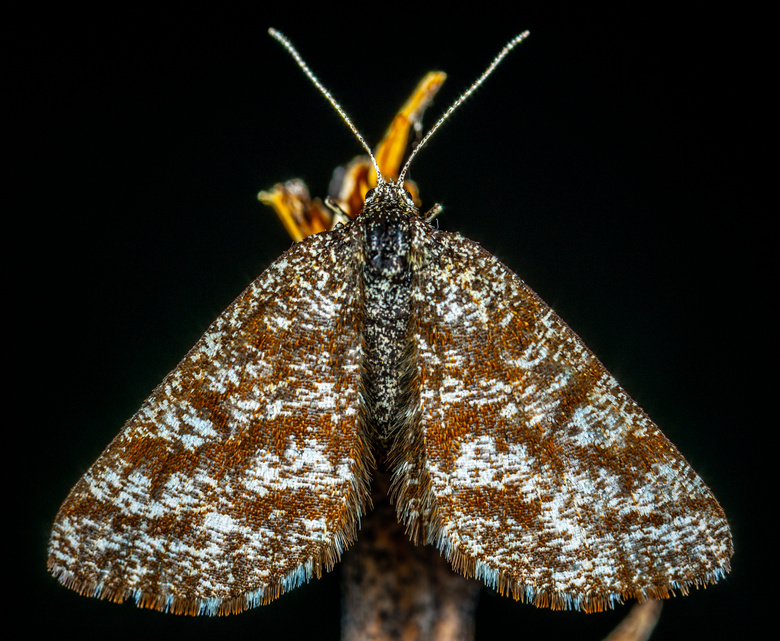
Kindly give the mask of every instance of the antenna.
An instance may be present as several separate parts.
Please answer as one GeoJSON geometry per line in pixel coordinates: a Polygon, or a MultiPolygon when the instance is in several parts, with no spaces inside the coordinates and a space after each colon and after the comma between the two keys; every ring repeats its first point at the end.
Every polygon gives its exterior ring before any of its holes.
{"type": "Polygon", "coordinates": [[[285,47],[295,60],[297,64],[328,101],[336,110],[366,150],[369,155],[376,172],[378,182],[386,182],[382,176],[380,170],[372,152],[365,140],[341,106],[324,86],[320,82],[314,73],[313,73],[292,44],[283,34],[272,28],[267,32],[285,47]]]}
{"type": "MultiPolygon", "coordinates": [[[[507,54],[516,46],[529,36],[530,31],[524,31],[506,44],[484,72],[447,110],[431,128],[414,149],[407,160],[400,173],[396,184],[401,185],[412,161],[415,156],[431,137],[459,106],[479,88],[507,54]]],[[[378,183],[386,182],[382,176],[376,160],[369,146],[340,105],[309,68],[295,48],[286,37],[275,29],[271,28],[268,33],[284,46],[293,57],[298,65],[307,76],[336,110],[368,153],[375,170],[378,183]]]]}
{"type": "Polygon", "coordinates": [[[399,175],[398,184],[402,184],[412,160],[419,151],[427,142],[431,137],[459,106],[479,88],[487,78],[491,74],[506,55],[517,45],[530,35],[530,31],[526,31],[516,36],[508,43],[503,48],[484,72],[447,110],[431,128],[411,153],[399,175]]]}

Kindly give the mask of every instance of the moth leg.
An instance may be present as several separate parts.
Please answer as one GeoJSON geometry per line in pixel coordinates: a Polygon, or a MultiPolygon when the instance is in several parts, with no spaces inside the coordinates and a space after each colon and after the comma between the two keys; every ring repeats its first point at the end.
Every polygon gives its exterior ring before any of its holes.
{"type": "Polygon", "coordinates": [[[325,204],[332,213],[333,215],[331,223],[333,229],[339,226],[347,223],[350,219],[349,215],[343,210],[335,199],[329,196],[325,200],[325,204]]]}
{"type": "Polygon", "coordinates": [[[424,216],[424,220],[428,223],[430,223],[438,216],[443,212],[443,206],[437,203],[429,210],[428,210],[424,216]]]}

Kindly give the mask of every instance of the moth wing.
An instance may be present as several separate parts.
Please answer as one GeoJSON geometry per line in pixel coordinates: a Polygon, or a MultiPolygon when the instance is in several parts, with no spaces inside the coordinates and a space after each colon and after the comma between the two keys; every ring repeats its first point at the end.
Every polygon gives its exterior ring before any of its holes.
{"type": "Polygon", "coordinates": [[[353,538],[368,498],[369,469],[374,463],[358,421],[360,342],[358,273],[350,263],[348,247],[355,237],[350,226],[311,237],[291,248],[250,285],[212,325],[179,364],[156,389],[70,493],[56,517],[49,545],[48,569],[65,585],[82,593],[122,601],[133,596],[139,605],[188,614],[236,612],[269,601],[332,566],[353,538]]]}
{"type": "Polygon", "coordinates": [[[416,541],[435,543],[458,570],[516,598],[549,607],[600,610],[626,598],[663,598],[673,589],[717,581],[728,569],[733,545],[722,508],[686,461],[566,324],[506,266],[471,240],[420,226],[414,239],[413,331],[419,363],[420,406],[395,444],[396,475],[394,488],[399,514],[416,541]]]}

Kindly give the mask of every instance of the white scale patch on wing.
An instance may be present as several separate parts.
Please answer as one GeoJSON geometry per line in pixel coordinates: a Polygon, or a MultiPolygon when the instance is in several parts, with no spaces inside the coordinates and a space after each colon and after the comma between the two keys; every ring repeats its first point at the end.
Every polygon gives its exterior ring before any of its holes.
{"type": "Polygon", "coordinates": [[[398,482],[399,514],[414,532],[423,532],[447,554],[456,568],[493,586],[540,605],[597,610],[628,597],[664,597],[673,589],[717,580],[728,568],[732,540],[721,508],[682,457],[567,326],[521,280],[478,245],[459,236],[420,228],[414,245],[419,267],[413,294],[414,334],[421,371],[419,437],[424,446],[419,458],[399,454],[398,482]],[[424,479],[425,488],[415,487],[415,477],[424,479]]]}
{"type": "Polygon", "coordinates": [[[82,592],[119,600],[132,596],[143,605],[176,611],[212,613],[238,611],[266,601],[331,567],[354,536],[367,499],[368,446],[358,422],[361,347],[359,337],[359,273],[351,263],[357,236],[350,225],[336,231],[315,236],[297,245],[273,264],[220,316],[172,373],[163,381],[71,493],[57,517],[50,542],[49,568],[62,582],[82,592]]]}

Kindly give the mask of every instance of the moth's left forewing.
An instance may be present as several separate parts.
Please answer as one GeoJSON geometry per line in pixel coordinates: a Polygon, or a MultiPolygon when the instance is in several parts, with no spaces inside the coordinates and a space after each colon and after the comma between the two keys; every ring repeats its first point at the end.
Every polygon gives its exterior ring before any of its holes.
{"type": "Polygon", "coordinates": [[[731,537],[721,507],[685,460],[565,323],[509,269],[477,244],[459,236],[434,230],[419,220],[413,242],[412,330],[419,367],[419,405],[397,442],[394,459],[398,461],[394,489],[400,515],[417,541],[437,543],[460,572],[539,605],[599,610],[627,597],[665,597],[671,589],[718,580],[729,568],[731,537]]]}
{"type": "Polygon", "coordinates": [[[359,418],[360,359],[358,274],[350,260],[357,237],[352,226],[304,239],[279,258],[219,317],[173,371],[160,384],[67,497],[57,516],[49,543],[49,570],[64,584],[80,592],[117,601],[134,598],[140,605],[187,614],[227,614],[265,603],[330,568],[354,538],[368,499],[368,478],[372,460],[359,418]]]}

